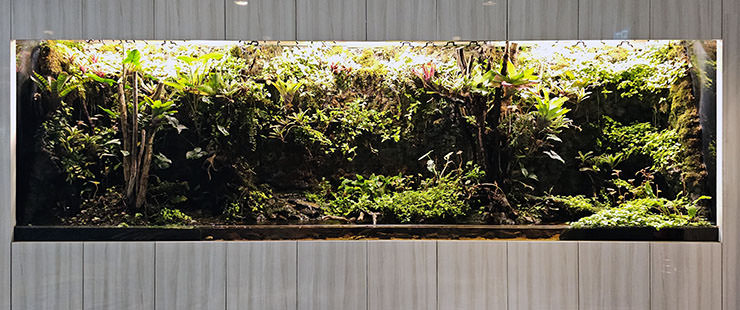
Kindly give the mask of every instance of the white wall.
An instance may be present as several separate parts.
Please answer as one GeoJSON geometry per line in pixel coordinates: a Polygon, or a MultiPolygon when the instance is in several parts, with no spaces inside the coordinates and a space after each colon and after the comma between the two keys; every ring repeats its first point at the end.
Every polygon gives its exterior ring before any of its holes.
{"type": "Polygon", "coordinates": [[[739,118],[740,78],[740,0],[408,0],[417,6],[399,0],[250,0],[246,8],[227,0],[0,0],[0,73],[0,100],[0,248],[0,310],[13,309],[164,309],[254,309],[314,309],[570,309],[740,309],[740,276],[737,269],[740,238],[738,209],[740,168],[733,160],[722,160],[723,175],[721,217],[722,243],[535,242],[525,241],[294,241],[272,242],[12,243],[11,238],[14,221],[14,117],[10,39],[166,39],[317,40],[429,40],[614,39],[647,38],[724,39],[723,137],[720,152],[725,159],[740,158],[740,125],[732,120],[739,118]]]}

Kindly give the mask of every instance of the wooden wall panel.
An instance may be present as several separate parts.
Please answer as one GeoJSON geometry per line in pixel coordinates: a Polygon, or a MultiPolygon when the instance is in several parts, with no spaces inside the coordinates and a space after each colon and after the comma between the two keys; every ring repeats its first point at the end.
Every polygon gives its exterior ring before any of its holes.
{"type": "Polygon", "coordinates": [[[627,39],[645,39],[650,37],[650,1],[642,0],[585,0],[579,2],[579,39],[616,39],[620,40],[627,39]]]}
{"type": "Polygon", "coordinates": [[[226,257],[225,244],[220,242],[157,242],[155,250],[155,309],[160,310],[225,310],[226,280],[226,257]]]}
{"type": "Polygon", "coordinates": [[[83,288],[83,272],[82,268],[83,248],[82,243],[52,242],[39,242],[35,243],[14,243],[12,247],[12,310],[36,310],[43,309],[66,310],[77,310],[82,309],[83,288]]]}
{"type": "Polygon", "coordinates": [[[580,242],[579,247],[579,309],[621,310],[626,309],[638,310],[643,309],[650,309],[650,244],[646,242],[580,242]]]}
{"type": "Polygon", "coordinates": [[[250,0],[248,1],[226,1],[226,39],[235,40],[296,40],[296,0],[250,0]]]}
{"type": "Polygon", "coordinates": [[[651,0],[651,38],[658,39],[713,39],[721,37],[721,30],[722,0],[651,0]]]}
{"type": "Polygon", "coordinates": [[[225,0],[154,0],[154,10],[155,16],[154,29],[155,39],[187,39],[210,40],[221,40],[225,39],[225,0]]]}
{"type": "Polygon", "coordinates": [[[368,310],[422,310],[437,309],[436,288],[436,241],[368,241],[368,310]]]}
{"type": "Polygon", "coordinates": [[[697,309],[708,310],[721,309],[721,275],[721,252],[721,245],[717,243],[694,243],[676,242],[672,243],[651,243],[651,291],[652,295],[651,310],[682,310],[697,309]]]}
{"type": "Polygon", "coordinates": [[[334,40],[351,41],[366,40],[367,36],[366,25],[366,1],[374,1],[372,0],[297,0],[296,4],[297,8],[296,13],[297,40],[334,40]]]}
{"type": "Polygon", "coordinates": [[[11,9],[10,0],[0,0],[0,289],[0,310],[10,310],[11,302],[11,245],[13,230],[15,223],[15,176],[14,153],[15,111],[11,97],[15,93],[10,79],[15,77],[15,67],[11,65],[11,56],[14,60],[11,52],[12,44],[10,44],[11,9]]]}
{"type": "Polygon", "coordinates": [[[414,41],[425,41],[434,40],[437,36],[437,17],[436,0],[367,0],[367,39],[375,41],[391,40],[414,41]]]}
{"type": "Polygon", "coordinates": [[[298,310],[356,310],[367,309],[367,241],[298,241],[298,310]]]}
{"type": "Polygon", "coordinates": [[[496,241],[438,241],[438,283],[437,296],[440,309],[494,310],[507,310],[507,243],[496,241]]]}
{"type": "Polygon", "coordinates": [[[578,0],[512,0],[508,2],[508,40],[565,40],[578,38],[578,0]]]}
{"type": "Polygon", "coordinates": [[[720,140],[718,151],[720,165],[717,176],[721,176],[722,183],[717,187],[721,189],[722,196],[718,203],[721,207],[718,221],[720,226],[722,246],[722,270],[723,310],[740,309],[740,244],[740,192],[738,188],[740,181],[740,166],[737,158],[740,158],[740,142],[737,138],[740,134],[740,102],[740,74],[740,0],[724,0],[723,6],[722,47],[722,57],[719,62],[722,72],[723,79],[718,90],[722,95],[722,116],[720,140]]]}
{"type": "Polygon", "coordinates": [[[12,0],[12,39],[46,39],[50,38],[59,39],[80,39],[83,37],[82,32],[82,0],[12,0]]]}
{"type": "Polygon", "coordinates": [[[268,310],[277,310],[296,309],[296,241],[256,241],[252,242],[227,242],[227,277],[226,281],[227,305],[227,310],[249,310],[253,309],[268,310]]]}
{"type": "Polygon", "coordinates": [[[128,0],[124,1],[116,0],[82,0],[83,36],[86,39],[153,39],[154,35],[154,4],[153,0],[128,0]]]}
{"type": "Polygon", "coordinates": [[[523,310],[527,309],[538,310],[553,309],[577,309],[578,305],[578,242],[548,242],[508,242],[508,295],[509,309],[523,310]]]}
{"type": "MultiPolygon", "coordinates": [[[[272,39],[265,32],[283,33],[288,41],[292,22],[294,38],[309,40],[331,39],[344,40],[404,40],[453,39],[458,31],[462,39],[469,35],[471,39],[500,31],[499,24],[480,29],[481,23],[459,23],[461,16],[469,19],[488,18],[501,13],[464,9],[471,4],[442,0],[419,0],[407,1],[377,0],[296,0],[295,23],[288,19],[257,22],[263,28],[253,34],[252,19],[243,17],[231,0],[140,0],[141,6],[117,9],[118,0],[0,0],[0,42],[6,34],[19,39],[116,37],[121,38],[144,38],[152,35],[162,39],[222,39],[226,37],[237,39],[272,39]],[[149,1],[153,10],[145,10],[149,1]],[[12,34],[9,26],[12,14],[12,34]]],[[[738,82],[740,59],[736,51],[740,49],[740,0],[720,0],[652,0],[651,10],[645,10],[646,0],[577,0],[512,0],[505,4],[510,17],[507,25],[509,39],[531,39],[618,38],[629,25],[629,38],[640,38],[645,32],[645,13],[649,14],[651,38],[724,38],[724,111],[722,157],[740,158],[740,144],[734,139],[740,132],[737,122],[729,121],[740,117],[738,82]]],[[[653,309],[698,307],[704,309],[718,308],[720,278],[725,309],[740,308],[738,259],[740,251],[737,227],[739,198],[737,189],[740,170],[734,162],[726,159],[723,163],[722,250],[718,244],[654,244],[652,263],[653,309]],[[721,273],[717,261],[721,253],[725,268],[721,273]]],[[[572,243],[511,242],[507,255],[511,308],[574,308],[572,283],[581,283],[580,289],[593,290],[634,280],[586,285],[587,281],[596,281],[603,258],[627,260],[630,251],[610,243],[583,245],[578,267],[572,243]],[[584,274],[572,282],[574,267],[584,274]]],[[[8,270],[10,254],[0,256],[0,287],[7,287],[3,282],[12,269],[14,309],[81,308],[83,287],[81,278],[83,247],[80,243],[17,243],[12,245],[13,268],[8,270]]],[[[406,308],[434,309],[437,303],[428,283],[440,288],[451,284],[446,280],[455,277],[443,262],[480,257],[476,254],[447,255],[449,245],[441,245],[439,283],[432,279],[437,257],[431,253],[435,241],[373,242],[368,245],[368,280],[375,284],[368,293],[373,296],[367,303],[377,309],[391,302],[406,308]],[[387,261],[404,260],[396,265],[387,261]]],[[[208,304],[222,309],[226,306],[217,293],[226,289],[210,276],[224,278],[226,244],[163,243],[158,245],[156,276],[163,281],[157,285],[159,310],[176,306],[173,300],[194,301],[208,293],[208,304]]],[[[0,240],[9,248],[14,215],[13,156],[13,113],[8,98],[14,93],[8,84],[11,57],[7,43],[0,43],[0,67],[7,73],[0,76],[0,144],[12,146],[0,150],[0,240]]],[[[248,250],[236,258],[249,257],[267,263],[269,258],[290,256],[290,246],[264,246],[272,249],[248,250]]],[[[275,7],[256,9],[258,16],[268,16],[279,10],[282,17],[290,14],[290,0],[275,7]]],[[[591,296],[582,291],[581,307],[606,302],[606,296],[591,296]]],[[[286,269],[280,276],[290,296],[289,260],[286,269]]],[[[10,290],[0,293],[0,309],[5,310],[9,298],[3,298],[10,290]]],[[[631,271],[645,267],[634,261],[625,261],[637,267],[618,266],[631,271]]],[[[183,308],[201,308],[198,302],[182,303],[183,308]]],[[[631,250],[644,258],[644,245],[631,250]]],[[[441,295],[440,310],[449,299],[441,295]]],[[[271,261],[271,265],[281,265],[283,261],[271,261]]],[[[267,0],[251,0],[249,5],[267,0]]],[[[506,1],[494,0],[497,6],[506,1]]],[[[618,285],[612,291],[625,287],[618,285]]]]}
{"type": "Polygon", "coordinates": [[[445,41],[454,40],[506,40],[507,0],[437,0],[437,34],[436,39],[445,41]]]}
{"type": "Polygon", "coordinates": [[[154,242],[88,242],[83,245],[84,249],[83,270],[84,270],[83,285],[84,297],[83,301],[84,309],[95,310],[154,310],[155,246],[154,242]]]}

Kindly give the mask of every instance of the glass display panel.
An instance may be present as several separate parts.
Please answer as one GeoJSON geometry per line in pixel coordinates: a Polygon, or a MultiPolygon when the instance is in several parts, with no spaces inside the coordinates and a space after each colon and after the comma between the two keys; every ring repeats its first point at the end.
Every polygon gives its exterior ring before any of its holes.
{"type": "Polygon", "coordinates": [[[122,227],[233,227],[239,225],[340,227],[344,228],[389,225],[411,227],[505,225],[553,225],[559,229],[649,229],[653,231],[676,228],[711,227],[715,221],[717,130],[716,90],[718,41],[648,41],[436,42],[76,41],[17,41],[18,132],[17,149],[17,226],[122,227]]]}

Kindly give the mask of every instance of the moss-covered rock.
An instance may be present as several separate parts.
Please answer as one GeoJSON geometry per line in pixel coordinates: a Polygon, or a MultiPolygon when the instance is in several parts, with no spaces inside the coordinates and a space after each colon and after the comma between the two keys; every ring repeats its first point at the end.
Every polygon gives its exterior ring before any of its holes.
{"type": "Polygon", "coordinates": [[[697,107],[693,93],[691,80],[687,77],[671,87],[670,99],[671,101],[671,112],[669,120],[670,126],[678,131],[678,140],[681,145],[679,158],[681,158],[680,169],[680,179],[675,181],[673,186],[681,186],[675,189],[691,195],[694,199],[699,197],[702,193],[706,191],[706,183],[707,173],[702,154],[702,130],[697,107]]]}
{"type": "Polygon", "coordinates": [[[37,70],[40,75],[45,76],[51,76],[55,77],[63,72],[63,60],[61,55],[59,51],[50,44],[43,44],[39,46],[39,53],[38,66],[37,70]]]}

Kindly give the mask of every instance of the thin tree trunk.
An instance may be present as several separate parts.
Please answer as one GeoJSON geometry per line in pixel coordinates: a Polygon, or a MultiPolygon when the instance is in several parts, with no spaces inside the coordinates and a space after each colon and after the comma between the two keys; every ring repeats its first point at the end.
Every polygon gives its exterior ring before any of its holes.
{"type": "MultiPolygon", "coordinates": [[[[503,86],[499,86],[494,93],[493,105],[489,111],[487,111],[487,119],[491,128],[491,132],[487,139],[489,142],[486,148],[486,158],[485,160],[488,167],[486,171],[490,180],[501,184],[501,169],[500,165],[501,155],[501,151],[500,147],[501,139],[498,127],[501,115],[501,109],[504,97],[505,90],[503,86]]],[[[507,76],[507,65],[510,60],[510,46],[508,41],[506,45],[502,61],[501,76],[507,76]]]]}
{"type": "MultiPolygon", "coordinates": [[[[132,128],[132,144],[132,148],[135,152],[132,154],[136,154],[139,147],[137,141],[137,134],[139,130],[138,127],[138,118],[139,114],[138,107],[138,76],[137,72],[133,72],[133,97],[132,128]]],[[[134,158],[134,168],[133,166],[134,171],[138,170],[138,160],[134,158]]]]}
{"type": "Polygon", "coordinates": [[[142,167],[142,161],[144,154],[145,148],[146,134],[146,130],[142,129],[141,132],[141,138],[139,141],[140,145],[137,151],[138,153],[136,159],[136,168],[137,166],[136,175],[137,176],[135,179],[134,189],[135,193],[138,188],[138,184],[140,183],[142,167]]]}
{"type": "Polygon", "coordinates": [[[84,97],[79,99],[82,106],[83,114],[87,123],[90,128],[91,129],[95,128],[89,112],[87,105],[87,101],[84,97]]]}
{"type": "MultiPolygon", "coordinates": [[[[459,116],[461,129],[468,135],[470,144],[473,152],[473,161],[480,164],[485,172],[487,169],[483,141],[483,137],[485,129],[485,115],[486,113],[484,105],[479,102],[480,98],[476,98],[471,94],[467,99],[465,104],[476,119],[476,130],[475,134],[470,130],[469,126],[462,116],[462,112],[460,111],[459,116]]],[[[456,51],[456,57],[457,63],[462,75],[469,76],[471,72],[472,57],[466,59],[464,52],[464,48],[458,48],[456,51]]]]}
{"type": "MultiPolygon", "coordinates": [[[[142,134],[141,143],[143,144],[140,150],[139,157],[139,161],[141,164],[137,186],[135,206],[138,209],[142,208],[146,201],[146,196],[148,185],[149,174],[153,153],[153,145],[158,126],[159,126],[159,120],[153,119],[149,125],[149,133],[147,136],[147,130],[142,129],[142,134]]],[[[163,95],[164,89],[164,84],[159,84],[156,89],[152,97],[152,100],[160,100],[163,95]]]]}
{"type": "Polygon", "coordinates": [[[478,152],[476,151],[477,145],[475,135],[466,121],[463,115],[463,108],[461,104],[456,104],[453,108],[453,114],[465,137],[465,139],[469,146],[473,156],[472,161],[478,163],[481,158],[478,157],[478,152]]]}
{"type": "Polygon", "coordinates": [[[144,157],[142,166],[136,200],[136,207],[137,209],[143,206],[145,202],[148,183],[149,174],[153,152],[153,144],[156,131],[156,124],[149,127],[151,132],[146,140],[144,157]]]}
{"type": "MultiPolygon", "coordinates": [[[[487,161],[487,149],[484,140],[486,135],[487,115],[485,98],[480,97],[472,99],[472,104],[473,110],[476,120],[476,128],[477,132],[476,137],[476,150],[477,156],[480,160],[481,165],[486,174],[492,176],[492,174],[490,174],[491,166],[487,161]]],[[[497,127],[497,121],[495,125],[497,127]]]]}
{"type": "Polygon", "coordinates": [[[124,156],[123,157],[123,168],[125,185],[127,188],[130,179],[131,169],[130,165],[131,153],[128,125],[127,105],[125,95],[126,71],[125,64],[122,70],[121,80],[118,84],[119,104],[120,115],[119,118],[122,135],[124,156]]]}
{"type": "Polygon", "coordinates": [[[133,71],[133,109],[131,118],[132,118],[131,142],[129,154],[130,158],[130,172],[126,189],[126,200],[130,205],[134,205],[135,208],[136,191],[139,177],[139,168],[140,148],[137,144],[138,132],[139,134],[138,125],[138,88],[137,73],[133,71]]]}

